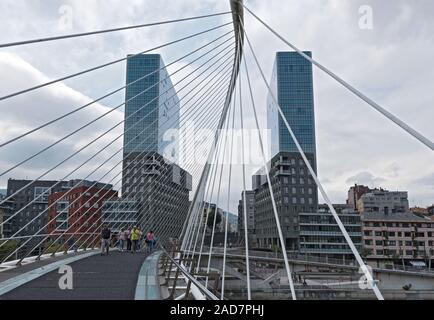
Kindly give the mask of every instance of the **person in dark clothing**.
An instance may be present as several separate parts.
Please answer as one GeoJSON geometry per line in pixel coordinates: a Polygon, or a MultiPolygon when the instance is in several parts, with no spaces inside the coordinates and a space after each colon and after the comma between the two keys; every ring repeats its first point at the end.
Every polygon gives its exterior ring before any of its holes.
{"type": "Polygon", "coordinates": [[[109,255],[110,242],[111,236],[111,230],[106,226],[108,225],[103,225],[101,233],[101,255],[104,255],[104,252],[106,252],[106,255],[109,255]]]}
{"type": "Polygon", "coordinates": [[[131,237],[131,228],[127,228],[125,231],[125,235],[127,243],[127,251],[131,251],[132,244],[131,237]]]}

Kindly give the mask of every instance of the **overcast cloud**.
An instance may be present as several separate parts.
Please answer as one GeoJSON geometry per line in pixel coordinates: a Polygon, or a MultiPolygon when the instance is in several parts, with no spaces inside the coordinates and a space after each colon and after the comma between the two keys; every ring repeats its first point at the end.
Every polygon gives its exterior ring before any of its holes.
{"type": "MultiPolygon", "coordinates": [[[[312,50],[314,58],[329,68],[430,139],[434,141],[434,67],[432,60],[434,53],[434,3],[430,0],[249,0],[246,4],[285,37],[303,50],[312,50]],[[369,5],[373,10],[373,30],[359,29],[359,7],[369,5]]],[[[314,69],[314,82],[319,176],[334,203],[344,201],[348,187],[355,183],[409,192],[411,205],[425,206],[434,203],[434,153],[319,71],[314,69]]],[[[227,0],[178,0],[174,1],[134,0],[33,0],[1,0],[0,5],[0,43],[142,23],[229,10],[227,0]],[[65,26],[64,8],[71,11],[71,23],[65,26]]],[[[0,96],[12,92],[135,53],[230,20],[230,16],[176,24],[34,45],[0,49],[0,96]]],[[[2,142],[124,85],[125,79],[125,63],[120,64],[0,103],[0,138],[2,142]]],[[[120,104],[125,97],[120,93],[18,143],[0,150],[0,171],[4,170],[90,120],[120,104]]],[[[119,108],[109,116],[38,158],[0,179],[0,187],[4,187],[8,178],[34,178],[109,128],[123,120],[123,108],[119,108]]],[[[290,50],[246,12],[246,28],[266,74],[270,78],[275,52],[290,50]]],[[[111,133],[47,177],[61,178],[119,135],[124,128],[121,124],[111,133]]],[[[223,30],[179,45],[160,50],[166,63],[172,61],[221,34],[223,30]]],[[[266,91],[249,53],[246,49],[253,82],[256,102],[261,115],[261,127],[266,128],[266,91]]],[[[82,178],[100,163],[122,147],[122,137],[90,164],[73,175],[82,178]]],[[[236,168],[231,194],[231,211],[235,211],[242,187],[241,168],[236,168]]],[[[246,127],[255,128],[251,114],[246,114],[246,127]]],[[[258,167],[248,167],[248,183],[250,187],[250,175],[258,167]]],[[[168,68],[172,72],[183,66],[184,62],[168,68]]],[[[121,160],[120,153],[110,165],[121,160]]],[[[257,146],[252,146],[253,154],[258,152],[257,146]]],[[[180,80],[181,73],[172,80],[180,80]]]]}

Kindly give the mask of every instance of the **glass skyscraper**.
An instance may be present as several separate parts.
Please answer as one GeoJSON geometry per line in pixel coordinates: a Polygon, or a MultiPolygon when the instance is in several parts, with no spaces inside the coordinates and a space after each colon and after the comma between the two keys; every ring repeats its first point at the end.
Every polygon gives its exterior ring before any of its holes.
{"type": "Polygon", "coordinates": [[[170,129],[178,130],[180,125],[180,101],[162,59],[159,54],[147,54],[145,55],[130,55],[127,59],[126,81],[127,85],[125,110],[122,196],[121,207],[133,202],[138,203],[137,223],[142,231],[146,232],[153,230],[162,243],[170,237],[177,237],[180,233],[189,208],[189,193],[192,187],[192,176],[173,162],[177,161],[179,146],[179,141],[173,139],[173,134],[165,135],[170,129]]]}
{"type": "MultiPolygon", "coordinates": [[[[139,152],[149,151],[150,152],[157,152],[162,155],[166,152],[165,148],[170,144],[172,147],[174,144],[168,141],[164,141],[163,136],[166,131],[172,128],[179,129],[179,119],[180,109],[179,100],[160,54],[147,54],[145,55],[128,56],[127,63],[127,84],[126,93],[124,139],[124,153],[139,152]]],[[[177,147],[175,146],[170,152],[172,157],[177,156],[177,147]]]]}
{"type": "MultiPolygon", "coordinates": [[[[303,212],[316,212],[318,205],[317,187],[294,142],[283,120],[278,111],[271,93],[267,99],[267,120],[268,128],[271,132],[271,158],[268,164],[273,192],[287,250],[299,250],[301,240],[300,235],[300,223],[299,214],[303,212]]],[[[311,63],[295,52],[277,52],[272,77],[271,88],[287,121],[291,127],[307,158],[316,173],[316,154],[314,104],[312,67],[311,63]]],[[[252,182],[255,193],[255,228],[257,243],[260,247],[269,248],[280,245],[268,183],[263,170],[260,170],[253,178],[252,182]]],[[[310,56],[312,52],[304,52],[310,56]]]]}
{"type": "MultiPolygon", "coordinates": [[[[304,152],[309,153],[316,154],[315,133],[314,104],[312,64],[296,52],[277,52],[272,77],[271,87],[285,116],[304,152]]],[[[271,129],[272,141],[271,149],[273,157],[280,152],[298,152],[297,148],[275,106],[270,94],[267,100],[268,107],[267,112],[268,128],[271,129]]],[[[310,52],[305,52],[308,56],[312,56],[310,52]]]]}

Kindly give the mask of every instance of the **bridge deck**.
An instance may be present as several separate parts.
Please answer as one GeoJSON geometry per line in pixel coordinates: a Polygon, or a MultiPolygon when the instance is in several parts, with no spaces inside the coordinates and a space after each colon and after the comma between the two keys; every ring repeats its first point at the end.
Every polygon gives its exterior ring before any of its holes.
{"type": "Polygon", "coordinates": [[[134,300],[137,282],[140,269],[147,255],[143,253],[132,254],[128,252],[122,252],[114,251],[108,256],[101,256],[99,254],[76,261],[70,264],[73,271],[73,290],[61,290],[59,287],[59,280],[63,274],[58,274],[58,269],[44,275],[5,294],[0,296],[0,300],[33,300],[37,299],[42,300],[134,300]]]}

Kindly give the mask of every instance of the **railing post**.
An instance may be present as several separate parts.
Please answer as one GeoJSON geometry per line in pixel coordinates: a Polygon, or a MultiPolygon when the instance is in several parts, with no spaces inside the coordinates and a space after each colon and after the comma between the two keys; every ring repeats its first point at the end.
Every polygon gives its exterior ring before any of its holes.
{"type": "MultiPolygon", "coordinates": [[[[188,300],[189,292],[190,294],[191,284],[191,280],[188,280],[186,291],[186,293],[184,299],[184,300],[188,300]]],[[[192,263],[191,270],[195,270],[194,269],[196,266],[196,259],[193,259],[192,263]]]]}
{"type": "MultiPolygon", "coordinates": [[[[169,299],[173,300],[174,298],[177,283],[180,271],[180,270],[178,267],[176,270],[175,277],[173,285],[169,299]]],[[[181,265],[182,263],[182,255],[181,255],[178,263],[181,265]]]]}
{"type": "Polygon", "coordinates": [[[166,277],[166,272],[163,272],[163,274],[165,277],[165,285],[169,283],[172,270],[173,266],[173,259],[175,259],[175,255],[177,252],[175,247],[173,247],[172,255],[172,259],[169,259],[170,261],[169,267],[167,272],[167,276],[166,277]]]}

